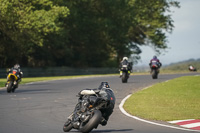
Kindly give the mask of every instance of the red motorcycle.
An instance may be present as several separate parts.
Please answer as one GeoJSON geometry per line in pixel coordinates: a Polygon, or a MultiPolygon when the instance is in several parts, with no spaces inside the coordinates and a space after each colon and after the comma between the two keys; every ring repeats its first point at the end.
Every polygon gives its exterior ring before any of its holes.
{"type": "Polygon", "coordinates": [[[189,71],[193,71],[194,72],[198,70],[194,67],[192,66],[189,66],[188,70],[189,68],[189,71]]]}
{"type": "Polygon", "coordinates": [[[156,62],[152,62],[151,67],[150,65],[151,69],[151,74],[153,79],[157,79],[158,77],[159,71],[159,67],[157,63],[156,62]]]}

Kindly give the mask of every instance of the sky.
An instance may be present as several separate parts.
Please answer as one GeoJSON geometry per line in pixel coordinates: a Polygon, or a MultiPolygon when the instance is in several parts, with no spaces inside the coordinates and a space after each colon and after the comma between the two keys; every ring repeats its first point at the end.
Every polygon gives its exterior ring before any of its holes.
{"type": "MultiPolygon", "coordinates": [[[[168,34],[168,41],[167,46],[168,44],[169,49],[165,50],[168,51],[164,53],[158,56],[157,56],[162,63],[162,64],[167,65],[171,63],[174,63],[190,59],[196,59],[200,58],[200,0],[176,0],[180,2],[180,8],[171,8],[172,12],[173,10],[172,17],[174,23],[173,23],[175,27],[174,28],[172,34],[168,34]]],[[[152,48],[147,46],[143,46],[142,49],[141,60],[137,65],[137,66],[144,65],[148,64],[150,60],[155,54],[155,53],[152,48]]]]}

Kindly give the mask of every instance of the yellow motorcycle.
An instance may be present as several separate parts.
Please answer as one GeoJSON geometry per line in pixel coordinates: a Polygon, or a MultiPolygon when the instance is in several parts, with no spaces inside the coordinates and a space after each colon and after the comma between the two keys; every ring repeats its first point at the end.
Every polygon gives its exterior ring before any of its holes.
{"type": "Polygon", "coordinates": [[[7,91],[8,93],[12,92],[16,91],[15,90],[18,86],[18,77],[16,76],[17,72],[17,70],[13,70],[10,72],[9,73],[7,77],[7,84],[6,82],[7,91]]]}

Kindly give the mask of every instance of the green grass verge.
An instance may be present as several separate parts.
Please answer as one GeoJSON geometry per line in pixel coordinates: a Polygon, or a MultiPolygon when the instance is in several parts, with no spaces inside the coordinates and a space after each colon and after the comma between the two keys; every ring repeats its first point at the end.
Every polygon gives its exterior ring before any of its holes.
{"type": "MultiPolygon", "coordinates": [[[[24,84],[27,83],[40,81],[53,80],[68,79],[72,78],[85,77],[92,76],[90,77],[97,76],[105,76],[105,75],[109,76],[114,75],[118,76],[120,74],[116,73],[118,74],[100,74],[88,75],[84,75],[68,76],[62,76],[46,77],[40,77],[26,78],[22,78],[22,82],[20,82],[20,84],[24,84]]],[[[6,82],[6,78],[0,78],[0,87],[4,87],[6,82]]],[[[132,73],[132,75],[143,75],[148,74],[150,73],[132,73]]]]}
{"type": "Polygon", "coordinates": [[[185,77],[181,77],[167,82],[159,83],[147,89],[145,89],[134,94],[125,102],[124,107],[127,112],[135,116],[137,116],[145,119],[154,120],[170,121],[172,120],[193,119],[199,119],[200,117],[200,76],[187,76],[185,77]]]}
{"type": "MultiPolygon", "coordinates": [[[[54,80],[69,79],[73,78],[86,77],[100,76],[111,75],[116,75],[114,74],[103,74],[101,75],[84,75],[70,76],[62,76],[48,77],[40,77],[26,78],[22,78],[22,82],[19,83],[22,84],[33,82],[44,81],[50,80],[54,80]]],[[[4,87],[6,82],[6,78],[0,78],[0,87],[4,87]]]]}
{"type": "MultiPolygon", "coordinates": [[[[91,76],[95,76],[110,75],[114,75],[118,76],[120,74],[116,73],[118,74],[103,74],[89,75],[85,75],[69,76],[62,76],[46,77],[39,77],[27,78],[23,78],[21,83],[19,84],[23,84],[31,82],[43,81],[48,80],[55,80],[64,79],[75,78],[80,77],[91,76]]],[[[147,72],[135,72],[131,73],[131,75],[148,75],[151,73],[147,72]]],[[[168,71],[162,72],[161,70],[161,74],[168,74],[181,73],[185,73],[188,71],[180,72],[168,71]]],[[[4,87],[6,82],[6,78],[0,78],[0,87],[4,87]]]]}

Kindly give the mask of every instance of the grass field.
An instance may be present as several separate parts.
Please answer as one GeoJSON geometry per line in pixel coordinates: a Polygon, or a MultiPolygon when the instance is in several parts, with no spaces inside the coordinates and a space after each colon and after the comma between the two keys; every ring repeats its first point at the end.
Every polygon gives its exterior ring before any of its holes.
{"type": "Polygon", "coordinates": [[[193,119],[199,119],[200,117],[200,76],[188,76],[184,77],[181,77],[167,82],[159,83],[147,89],[138,92],[134,94],[125,102],[124,107],[127,112],[135,116],[137,116],[145,119],[154,120],[170,121],[172,120],[193,119]]]}

